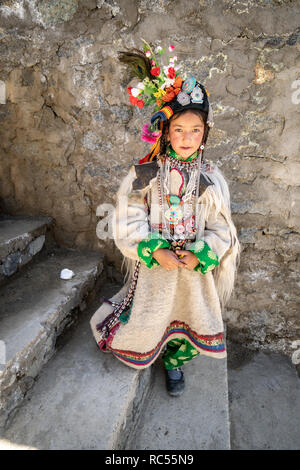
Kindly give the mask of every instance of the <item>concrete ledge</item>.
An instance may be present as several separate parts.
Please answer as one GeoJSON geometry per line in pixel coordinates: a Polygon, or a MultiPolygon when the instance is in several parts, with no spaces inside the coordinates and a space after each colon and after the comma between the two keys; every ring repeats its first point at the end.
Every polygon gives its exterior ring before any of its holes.
{"type": "Polygon", "coordinates": [[[47,231],[53,222],[51,217],[10,216],[1,216],[0,223],[0,282],[17,272],[20,267],[26,264],[43,248],[45,241],[47,231]]]}
{"type": "Polygon", "coordinates": [[[104,256],[99,253],[92,253],[67,250],[57,248],[48,253],[40,253],[29,265],[25,267],[0,288],[0,301],[1,305],[0,320],[0,339],[5,345],[5,362],[0,368],[0,426],[4,427],[6,421],[12,411],[18,406],[34,383],[34,379],[55,351],[56,340],[67,324],[71,323],[76,309],[84,310],[86,306],[85,299],[93,289],[103,267],[102,260],[104,256]],[[63,268],[68,268],[74,271],[75,275],[71,280],[60,280],[60,273],[63,268]]]}
{"type": "Polygon", "coordinates": [[[186,384],[184,394],[178,397],[170,397],[166,391],[165,374],[160,357],[153,366],[154,370],[154,380],[151,391],[146,399],[144,408],[140,416],[140,420],[135,433],[128,442],[126,448],[128,450],[230,450],[230,428],[228,402],[227,359],[218,359],[201,355],[184,365],[185,380],[186,384]]]}
{"type": "MultiPolygon", "coordinates": [[[[148,389],[151,375],[151,369],[138,371],[124,365],[110,354],[105,354],[100,351],[91,333],[89,321],[93,313],[91,309],[81,315],[78,325],[69,333],[70,339],[55,355],[39,375],[34,387],[28,394],[6,432],[2,434],[2,443],[13,448],[25,447],[38,449],[63,450],[123,449],[135,425],[142,406],[146,390],[148,389]]],[[[94,312],[99,305],[99,301],[94,304],[94,312]]]]}

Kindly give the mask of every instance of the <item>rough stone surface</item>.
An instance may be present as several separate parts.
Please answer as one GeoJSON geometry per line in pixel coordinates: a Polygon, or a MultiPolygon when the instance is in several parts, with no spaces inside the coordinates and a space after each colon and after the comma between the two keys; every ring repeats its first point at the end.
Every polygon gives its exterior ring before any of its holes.
{"type": "Polygon", "coordinates": [[[60,334],[73,323],[77,313],[84,309],[91,296],[95,295],[94,288],[102,269],[103,256],[99,253],[92,253],[61,249],[57,248],[48,253],[44,251],[35,256],[34,260],[5,284],[0,291],[0,336],[1,342],[5,344],[5,355],[3,364],[1,357],[0,370],[0,428],[4,427],[7,420],[10,419],[28,391],[33,385],[36,377],[44,365],[54,354],[57,340],[60,334]],[[60,279],[60,271],[68,266],[75,274],[71,280],[65,281],[60,279]]]}
{"type": "Polygon", "coordinates": [[[150,118],[150,110],[133,108],[129,105],[126,88],[131,76],[117,60],[117,51],[132,46],[141,47],[141,36],[156,45],[174,44],[183,75],[186,71],[197,76],[208,88],[215,115],[215,126],[210,133],[206,156],[217,163],[229,181],[232,198],[233,218],[244,248],[235,292],[224,314],[230,334],[244,344],[291,355],[295,352],[292,346],[300,338],[299,303],[300,198],[299,129],[299,1],[269,0],[177,0],[175,9],[173,1],[151,0],[80,0],[52,1],[4,0],[0,7],[0,80],[5,84],[6,104],[0,104],[0,209],[13,214],[48,215],[56,219],[55,238],[61,245],[105,251],[108,260],[120,267],[120,254],[110,239],[99,240],[96,233],[97,224],[105,214],[96,211],[99,204],[112,204],[120,181],[132,162],[148,153],[149,148],[139,138],[141,125],[150,118]]]}
{"type": "Polygon", "coordinates": [[[226,359],[219,360],[209,357],[199,356],[192,361],[184,365],[183,369],[185,374],[185,389],[183,395],[176,397],[169,396],[166,390],[165,377],[162,360],[158,359],[154,365],[154,379],[139,420],[139,425],[127,445],[127,450],[161,450],[165,449],[172,450],[230,450],[230,432],[228,398],[227,367],[226,359]]]}
{"type": "Polygon", "coordinates": [[[47,242],[51,237],[48,230],[53,222],[50,217],[11,217],[3,215],[0,220],[0,283],[17,272],[19,268],[26,264],[42,249],[45,243],[47,235],[47,242]]]}
{"type": "Polygon", "coordinates": [[[296,369],[288,357],[278,354],[255,351],[251,352],[237,344],[229,343],[228,370],[231,446],[231,450],[299,450],[300,444],[300,430],[299,426],[300,404],[300,383],[296,369]]]}
{"type": "MultiPolygon", "coordinates": [[[[144,401],[144,394],[148,389],[152,369],[140,371],[127,367],[110,354],[101,353],[90,332],[89,323],[92,312],[96,310],[99,300],[95,299],[81,316],[77,324],[62,337],[59,350],[43,370],[12,421],[8,429],[0,434],[0,448],[23,448],[51,450],[76,450],[123,449],[134,427],[144,401]]],[[[111,292],[111,287],[106,286],[107,292],[111,292]]]]}

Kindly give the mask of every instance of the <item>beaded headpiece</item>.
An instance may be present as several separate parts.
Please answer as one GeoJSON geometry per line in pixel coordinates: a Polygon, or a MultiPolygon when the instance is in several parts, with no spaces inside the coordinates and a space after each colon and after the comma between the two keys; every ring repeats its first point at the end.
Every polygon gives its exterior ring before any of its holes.
{"type": "MultiPolygon", "coordinates": [[[[128,52],[120,52],[119,57],[120,61],[130,66],[134,73],[141,81],[134,87],[128,87],[129,99],[132,105],[140,107],[155,105],[154,112],[151,119],[151,124],[144,124],[141,139],[154,144],[151,151],[140,163],[151,160],[159,152],[160,146],[160,138],[164,123],[170,119],[173,115],[181,111],[186,110],[193,109],[202,111],[207,114],[206,124],[210,127],[214,126],[212,109],[208,98],[209,94],[203,85],[192,76],[183,81],[179,74],[176,56],[169,58],[169,64],[165,66],[159,64],[158,60],[151,47],[147,42],[143,40],[144,51],[134,49],[128,52]]],[[[166,51],[159,46],[155,49],[159,57],[166,51]]],[[[174,46],[170,45],[169,48],[170,53],[174,51],[174,46]]]]}

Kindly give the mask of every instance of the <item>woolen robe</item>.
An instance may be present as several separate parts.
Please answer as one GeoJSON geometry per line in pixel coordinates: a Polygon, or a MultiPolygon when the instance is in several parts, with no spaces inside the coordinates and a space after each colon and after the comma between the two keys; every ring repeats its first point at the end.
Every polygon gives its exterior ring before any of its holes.
{"type": "MultiPolygon", "coordinates": [[[[140,261],[138,268],[138,276],[131,307],[130,317],[127,323],[117,322],[106,341],[105,348],[128,366],[139,369],[148,367],[155,361],[168,341],[177,338],[187,339],[199,353],[218,358],[224,358],[226,354],[222,309],[229,299],[233,289],[237,265],[239,261],[240,247],[236,230],[231,218],[229,189],[224,177],[218,167],[211,162],[207,162],[200,167],[199,192],[192,205],[197,222],[196,231],[187,238],[185,250],[195,241],[204,240],[218,257],[219,265],[205,274],[184,268],[168,270],[159,265],[150,268],[140,261]]],[[[117,194],[117,201],[114,216],[114,239],[126,262],[128,270],[128,278],[121,290],[109,300],[119,304],[127,294],[133,271],[140,259],[137,252],[138,244],[152,232],[157,231],[163,218],[160,203],[158,183],[158,172],[163,163],[157,161],[140,165],[133,165],[123,181],[117,194]]],[[[103,339],[96,327],[114,310],[114,305],[104,302],[94,314],[90,323],[95,340],[100,345],[103,339]]],[[[181,181],[177,171],[170,171],[170,188],[172,194],[177,194],[181,181]]],[[[167,238],[168,234],[162,230],[161,234],[167,238]]]]}

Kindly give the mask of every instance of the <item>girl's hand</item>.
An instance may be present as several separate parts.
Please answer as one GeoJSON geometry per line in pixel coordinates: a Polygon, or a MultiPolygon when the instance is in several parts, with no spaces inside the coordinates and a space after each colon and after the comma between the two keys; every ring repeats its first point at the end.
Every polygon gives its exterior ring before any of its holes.
{"type": "Polygon", "coordinates": [[[178,267],[184,267],[183,263],[179,260],[176,254],[172,251],[168,249],[158,249],[153,252],[152,257],[156,260],[157,260],[159,264],[167,270],[171,270],[178,269],[178,267]]]}
{"type": "Polygon", "coordinates": [[[183,250],[177,249],[176,252],[177,256],[181,255],[183,256],[180,256],[180,259],[183,264],[183,267],[188,269],[192,270],[199,264],[199,260],[198,259],[194,253],[188,250],[183,250]]]}

